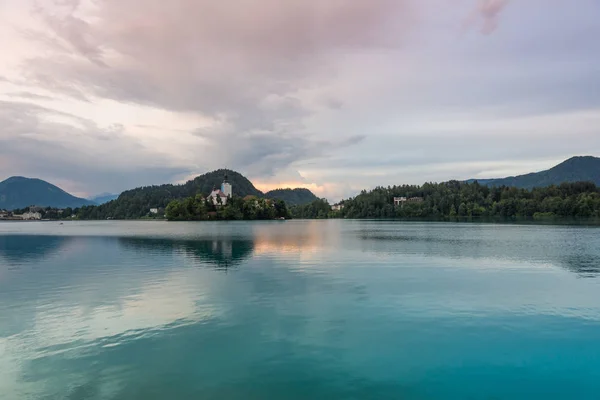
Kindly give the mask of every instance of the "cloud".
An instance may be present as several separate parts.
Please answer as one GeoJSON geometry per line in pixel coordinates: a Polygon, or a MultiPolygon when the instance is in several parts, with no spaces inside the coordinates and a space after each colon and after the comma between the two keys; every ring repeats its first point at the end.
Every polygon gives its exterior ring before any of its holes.
{"type": "MultiPolygon", "coordinates": [[[[360,49],[392,48],[399,45],[409,25],[409,0],[377,0],[368,3],[339,1],[321,2],[309,1],[243,0],[232,7],[227,3],[204,0],[178,0],[168,3],[157,0],[144,1],[144,14],[139,13],[140,2],[136,0],[105,0],[86,17],[97,22],[89,23],[73,9],[62,17],[52,14],[53,8],[39,9],[48,28],[69,45],[61,53],[32,60],[29,72],[43,84],[49,75],[65,80],[67,90],[73,86],[85,88],[89,93],[118,100],[139,102],[173,110],[193,111],[233,119],[251,120],[248,115],[261,114],[260,106],[271,97],[292,100],[289,95],[305,85],[312,85],[336,72],[328,69],[332,55],[360,49]]],[[[305,105],[295,104],[286,111],[302,114],[305,105]]]]}
{"type": "Polygon", "coordinates": [[[476,7],[466,21],[466,26],[479,25],[482,33],[487,35],[492,33],[497,29],[499,21],[499,16],[508,4],[510,0],[477,0],[478,2],[476,7]]]}
{"type": "Polygon", "coordinates": [[[318,195],[334,195],[380,184],[419,183],[426,179],[470,178],[482,162],[499,163],[487,170],[501,170],[506,162],[550,159],[595,148],[595,139],[580,115],[600,108],[600,95],[590,90],[597,76],[598,42],[588,39],[598,32],[594,0],[584,0],[578,8],[558,3],[549,11],[545,0],[514,2],[498,0],[391,0],[357,1],[335,0],[247,0],[219,2],[204,0],[5,0],[0,22],[0,37],[6,37],[6,63],[0,64],[0,74],[12,80],[0,79],[0,100],[6,102],[2,115],[0,162],[3,173],[46,174],[83,192],[115,192],[141,184],[173,182],[217,168],[231,167],[266,185],[295,183],[312,186],[318,195]],[[464,20],[476,35],[459,35],[464,20]],[[569,126],[544,116],[568,116],[569,126]],[[544,9],[544,20],[534,26],[529,22],[544,9]],[[26,4],[35,4],[34,13],[26,12],[26,4]]]}
{"type": "Polygon", "coordinates": [[[10,97],[14,97],[29,100],[53,100],[53,98],[52,97],[34,93],[25,91],[20,91],[22,92],[17,92],[7,93],[6,96],[10,97]]]}
{"type": "Polygon", "coordinates": [[[189,174],[189,169],[172,163],[161,154],[144,146],[126,133],[123,126],[116,125],[100,127],[93,121],[70,114],[26,102],[8,101],[0,101],[0,160],[4,161],[3,174],[9,175],[23,175],[45,179],[55,182],[72,183],[64,189],[84,194],[91,194],[86,182],[93,182],[94,189],[114,188],[114,182],[119,181],[119,190],[152,183],[157,180],[170,181],[175,176],[189,174]]]}
{"type": "Polygon", "coordinates": [[[83,2],[71,1],[68,5],[40,7],[35,11],[59,43],[51,57],[33,57],[27,64],[27,77],[37,85],[81,99],[106,98],[121,102],[130,102],[178,112],[194,112],[215,120],[214,125],[197,129],[195,134],[208,140],[197,148],[207,164],[215,167],[224,165],[220,161],[259,173],[271,174],[300,160],[323,156],[335,147],[344,147],[358,143],[356,134],[325,141],[321,132],[307,130],[303,121],[323,109],[339,108],[344,101],[330,95],[325,101],[301,98],[299,91],[329,80],[335,73],[337,58],[348,52],[396,48],[402,44],[405,34],[411,27],[411,0],[377,0],[370,2],[245,0],[232,4],[205,0],[145,1],[143,14],[139,12],[140,2],[136,0],[106,0],[85,11],[83,2]]]}

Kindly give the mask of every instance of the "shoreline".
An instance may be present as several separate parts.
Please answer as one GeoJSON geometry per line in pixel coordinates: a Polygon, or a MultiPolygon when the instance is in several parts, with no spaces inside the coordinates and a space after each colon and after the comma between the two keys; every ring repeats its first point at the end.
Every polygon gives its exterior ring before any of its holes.
{"type": "Polygon", "coordinates": [[[170,222],[174,223],[179,222],[194,222],[198,223],[207,222],[235,222],[276,221],[280,222],[285,221],[368,221],[395,222],[420,223],[458,223],[467,224],[471,223],[480,224],[512,224],[535,225],[541,226],[546,225],[581,226],[600,226],[600,219],[596,218],[583,219],[567,218],[538,219],[528,218],[513,218],[501,219],[479,218],[437,219],[415,218],[320,218],[301,218],[281,220],[277,219],[269,220],[219,220],[215,219],[211,220],[180,220],[154,219],[140,218],[142,219],[84,219],[62,220],[18,220],[0,219],[0,222],[97,222],[103,221],[108,222],[170,222]]]}

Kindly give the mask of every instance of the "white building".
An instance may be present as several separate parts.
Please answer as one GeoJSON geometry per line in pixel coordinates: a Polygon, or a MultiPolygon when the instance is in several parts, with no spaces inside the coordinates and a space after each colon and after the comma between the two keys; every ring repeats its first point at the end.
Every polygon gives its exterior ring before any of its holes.
{"type": "Polygon", "coordinates": [[[22,214],[22,219],[25,220],[41,220],[42,215],[38,212],[30,212],[32,211],[22,214]]]}
{"type": "Polygon", "coordinates": [[[233,194],[232,189],[232,185],[228,182],[228,178],[227,173],[225,173],[224,180],[221,185],[221,189],[220,190],[214,187],[208,198],[209,198],[213,205],[226,205],[228,198],[232,197],[233,194]]]}
{"type": "Polygon", "coordinates": [[[335,211],[339,211],[343,209],[344,207],[344,205],[342,204],[335,204],[332,206],[332,210],[335,211]]]}
{"type": "Polygon", "coordinates": [[[405,197],[394,197],[394,205],[398,206],[407,201],[407,198],[405,197]]]}
{"type": "Polygon", "coordinates": [[[224,180],[221,185],[221,192],[223,192],[227,198],[232,196],[232,186],[228,181],[228,179],[227,172],[225,172],[224,180]]]}
{"type": "Polygon", "coordinates": [[[403,205],[405,203],[420,203],[424,201],[425,200],[421,197],[413,197],[409,198],[405,197],[394,197],[394,205],[397,206],[403,205]]]}
{"type": "Polygon", "coordinates": [[[158,208],[152,208],[149,210],[151,214],[158,214],[158,208]]]}

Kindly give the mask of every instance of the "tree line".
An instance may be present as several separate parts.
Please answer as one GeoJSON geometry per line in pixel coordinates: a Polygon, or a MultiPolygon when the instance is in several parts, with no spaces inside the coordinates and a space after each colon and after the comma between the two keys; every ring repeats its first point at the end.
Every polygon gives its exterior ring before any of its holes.
{"type": "MultiPolygon", "coordinates": [[[[490,218],[600,218],[600,188],[589,182],[567,183],[529,190],[512,187],[490,187],[476,183],[452,181],[443,183],[427,183],[423,185],[410,185],[378,187],[370,191],[363,190],[358,196],[341,201],[342,209],[335,212],[326,199],[318,199],[308,204],[288,207],[283,200],[273,200],[252,196],[229,198],[226,205],[216,206],[200,195],[170,201],[164,210],[160,209],[158,216],[173,220],[260,220],[281,218],[308,219],[341,218],[412,218],[419,219],[490,218]],[[422,201],[394,206],[394,197],[421,197],[422,201]]],[[[59,214],[57,209],[47,208],[42,211],[43,218],[57,219],[74,217],[78,219],[136,219],[150,216],[147,204],[141,204],[133,201],[110,202],[99,207],[87,206],[76,209],[66,209],[59,214]]]]}
{"type": "Polygon", "coordinates": [[[333,213],[333,217],[354,218],[433,218],[442,219],[464,217],[541,218],[562,217],[600,217],[600,190],[594,183],[586,182],[569,183],[530,190],[511,187],[489,187],[476,182],[470,183],[455,181],[441,183],[427,183],[421,186],[408,185],[385,187],[378,187],[368,192],[363,191],[356,197],[343,201],[343,210],[333,213]],[[421,197],[423,202],[405,203],[399,206],[393,205],[394,197],[421,197]]]}
{"type": "Polygon", "coordinates": [[[189,197],[184,199],[171,201],[167,206],[165,210],[165,216],[168,220],[175,221],[225,220],[269,220],[281,218],[289,218],[290,216],[285,202],[281,200],[272,200],[250,196],[243,198],[235,196],[222,200],[218,197],[216,206],[211,199],[198,195],[194,197],[189,197]]]}

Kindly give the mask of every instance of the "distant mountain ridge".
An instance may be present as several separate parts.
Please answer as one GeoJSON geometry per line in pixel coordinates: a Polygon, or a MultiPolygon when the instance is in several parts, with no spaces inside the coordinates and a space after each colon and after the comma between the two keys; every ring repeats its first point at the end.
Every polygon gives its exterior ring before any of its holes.
{"type": "Polygon", "coordinates": [[[511,177],[496,179],[472,179],[467,182],[476,181],[482,185],[493,186],[508,186],[527,189],[539,187],[546,187],[552,185],[558,185],[562,183],[584,182],[592,182],[600,187],[600,158],[589,156],[578,156],[569,159],[548,170],[511,177]]]}
{"type": "Polygon", "coordinates": [[[268,192],[263,195],[267,198],[278,200],[282,200],[289,206],[298,205],[302,205],[307,204],[319,199],[317,196],[312,193],[309,189],[303,188],[296,188],[294,189],[286,188],[284,189],[278,189],[272,190],[268,192]]]}
{"type": "Polygon", "coordinates": [[[100,205],[116,199],[119,197],[119,194],[105,193],[103,193],[87,199],[89,200],[96,204],[100,205]]]}
{"type": "Polygon", "coordinates": [[[0,182],[0,209],[12,210],[25,208],[31,206],[62,208],[70,207],[75,208],[88,205],[93,205],[94,203],[88,200],[74,196],[54,185],[40,179],[15,176],[0,182]]]}

